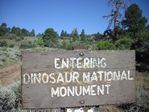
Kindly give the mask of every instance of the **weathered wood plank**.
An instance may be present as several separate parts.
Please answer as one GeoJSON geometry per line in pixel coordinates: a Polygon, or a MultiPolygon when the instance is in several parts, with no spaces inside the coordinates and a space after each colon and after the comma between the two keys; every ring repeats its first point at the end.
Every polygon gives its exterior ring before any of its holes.
{"type": "Polygon", "coordinates": [[[38,84],[26,84],[22,83],[22,89],[23,107],[26,108],[60,108],[71,107],[92,106],[96,105],[113,104],[130,103],[135,101],[135,85],[134,80],[122,80],[114,81],[100,80],[86,83],[82,81],[83,76],[81,76],[82,73],[87,72],[91,72],[103,71],[107,72],[112,71],[110,72],[118,71],[122,72],[123,71],[130,71],[130,74],[131,78],[135,78],[135,51],[125,50],[127,51],[95,51],[79,50],[77,51],[52,51],[43,53],[39,52],[23,52],[22,55],[22,63],[23,61],[22,70],[22,80],[25,73],[31,74],[32,73],[43,73],[45,72],[49,74],[51,73],[55,73],[55,78],[57,78],[60,71],[61,73],[68,72],[72,72],[76,71],[80,74],[79,79],[78,77],[79,82],[63,83],[53,83],[55,84],[50,83],[42,84],[44,83],[38,84]],[[104,69],[103,67],[97,68],[99,67],[91,68],[71,68],[55,69],[54,66],[54,61],[55,57],[62,58],[68,58],[72,57],[77,58],[81,57],[84,58],[88,58],[92,57],[97,58],[105,58],[107,66],[104,69]],[[93,88],[98,85],[100,86],[103,85],[107,85],[105,84],[109,84],[111,85],[109,94],[90,95],[70,96],[56,97],[58,96],[51,97],[51,90],[52,86],[55,90],[58,87],[78,87],[83,86],[87,88],[89,86],[95,85],[93,88]]]}

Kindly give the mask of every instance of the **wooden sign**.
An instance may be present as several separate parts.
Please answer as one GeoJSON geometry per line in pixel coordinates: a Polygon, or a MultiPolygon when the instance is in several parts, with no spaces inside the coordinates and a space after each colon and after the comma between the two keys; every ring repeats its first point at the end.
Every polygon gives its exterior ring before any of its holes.
{"type": "Polygon", "coordinates": [[[109,104],[113,104],[130,103],[135,101],[135,85],[134,81],[135,75],[135,51],[131,50],[117,51],[110,50],[100,51],[77,50],[75,51],[60,51],[38,52],[22,52],[22,92],[23,108],[55,108],[74,107],[91,106],[109,104]]]}

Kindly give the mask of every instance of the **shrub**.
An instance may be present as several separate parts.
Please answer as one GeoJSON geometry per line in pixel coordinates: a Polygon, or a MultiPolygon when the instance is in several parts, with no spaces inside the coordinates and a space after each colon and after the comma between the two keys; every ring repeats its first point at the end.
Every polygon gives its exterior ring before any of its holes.
{"type": "Polygon", "coordinates": [[[16,35],[15,40],[18,41],[24,40],[24,37],[22,36],[17,36],[16,35]]]}
{"type": "Polygon", "coordinates": [[[19,79],[18,81],[11,84],[11,86],[10,84],[8,88],[12,90],[14,93],[16,97],[15,98],[15,107],[16,109],[21,107],[21,83],[19,79]]]}
{"type": "Polygon", "coordinates": [[[25,42],[21,43],[20,48],[24,49],[29,48],[37,47],[36,46],[36,44],[29,41],[30,42],[25,42]]]}
{"type": "Polygon", "coordinates": [[[14,46],[14,44],[10,44],[9,47],[13,48],[14,46]]]}
{"type": "Polygon", "coordinates": [[[62,45],[63,48],[67,50],[72,50],[72,43],[68,42],[63,42],[62,45]]]}
{"type": "Polygon", "coordinates": [[[40,46],[43,47],[44,45],[43,39],[42,38],[39,38],[34,42],[38,45],[36,46],[40,46]]]}
{"type": "Polygon", "coordinates": [[[21,38],[17,37],[14,39],[17,41],[21,41],[21,38]]]}
{"type": "Polygon", "coordinates": [[[0,47],[7,47],[8,45],[8,43],[4,40],[2,41],[0,41],[0,47]]]}
{"type": "Polygon", "coordinates": [[[0,110],[3,112],[11,112],[15,110],[15,101],[16,97],[14,92],[10,89],[8,89],[4,87],[0,87],[1,88],[0,91],[0,110]]]}
{"type": "Polygon", "coordinates": [[[69,42],[65,43],[65,49],[68,50],[72,50],[73,46],[72,43],[67,43],[69,42]]]}
{"type": "Polygon", "coordinates": [[[57,41],[58,37],[57,39],[58,35],[57,32],[53,31],[55,30],[51,28],[47,28],[49,29],[46,29],[42,38],[44,43],[44,46],[49,47],[56,47],[57,46],[57,42],[59,41],[57,41]]]}
{"type": "Polygon", "coordinates": [[[0,87],[0,112],[26,112],[30,111],[37,112],[51,112],[51,110],[49,109],[37,109],[33,110],[35,109],[28,110],[22,109],[21,98],[21,82],[19,79],[18,81],[13,83],[6,87],[0,87]]]}
{"type": "Polygon", "coordinates": [[[110,50],[115,49],[115,45],[114,44],[109,42],[110,41],[102,41],[98,42],[95,46],[97,47],[94,49],[99,50],[110,50]]]}
{"type": "Polygon", "coordinates": [[[11,40],[16,39],[16,35],[12,33],[8,33],[6,34],[4,39],[10,39],[11,40]]]}
{"type": "Polygon", "coordinates": [[[131,38],[125,37],[123,38],[121,38],[115,42],[115,47],[116,45],[117,49],[123,50],[128,49],[130,49],[133,41],[132,40],[131,38]]]}

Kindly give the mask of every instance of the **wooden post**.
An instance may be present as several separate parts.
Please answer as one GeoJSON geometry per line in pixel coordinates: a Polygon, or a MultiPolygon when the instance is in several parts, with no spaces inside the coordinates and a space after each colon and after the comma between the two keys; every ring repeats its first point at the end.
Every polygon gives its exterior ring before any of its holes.
{"type": "Polygon", "coordinates": [[[100,112],[100,106],[95,106],[93,111],[96,112],[100,112]]]}
{"type": "Polygon", "coordinates": [[[67,112],[67,108],[62,108],[61,107],[60,112],[67,112]]]}
{"type": "Polygon", "coordinates": [[[85,107],[83,108],[84,112],[88,112],[89,107],[88,109],[88,107],[85,107]]]}

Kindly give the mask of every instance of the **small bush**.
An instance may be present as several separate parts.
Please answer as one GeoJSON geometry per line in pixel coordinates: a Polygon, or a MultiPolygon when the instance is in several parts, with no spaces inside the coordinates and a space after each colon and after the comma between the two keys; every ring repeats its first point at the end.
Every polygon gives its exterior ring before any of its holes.
{"type": "Polygon", "coordinates": [[[7,47],[8,45],[8,43],[4,40],[2,41],[0,41],[0,47],[7,47]]]}
{"type": "Polygon", "coordinates": [[[102,41],[98,42],[95,46],[96,48],[94,49],[99,50],[111,50],[115,49],[115,45],[114,44],[109,42],[110,41],[102,41]]]}
{"type": "Polygon", "coordinates": [[[21,41],[21,38],[16,37],[15,41],[16,40],[17,41],[21,41]]]}
{"type": "Polygon", "coordinates": [[[16,35],[12,33],[8,33],[6,34],[4,39],[10,39],[11,40],[16,39],[16,35]]]}
{"type": "Polygon", "coordinates": [[[115,42],[115,47],[116,45],[117,49],[123,50],[128,49],[130,49],[133,41],[132,40],[131,38],[125,37],[123,38],[121,38],[115,42]]]}
{"type": "Polygon", "coordinates": [[[14,44],[10,44],[9,47],[13,48],[14,46],[14,44]]]}
{"type": "Polygon", "coordinates": [[[39,38],[34,42],[38,45],[36,46],[40,46],[43,47],[44,45],[43,39],[42,38],[39,38]]]}
{"type": "Polygon", "coordinates": [[[73,44],[69,42],[64,42],[63,44],[63,48],[67,50],[72,50],[73,46],[73,44]]]}
{"type": "Polygon", "coordinates": [[[29,41],[30,42],[23,42],[20,46],[20,48],[24,49],[36,47],[36,44],[29,41]]]}
{"type": "Polygon", "coordinates": [[[15,107],[16,109],[21,107],[21,83],[19,79],[18,81],[11,84],[11,86],[10,84],[8,88],[12,90],[14,93],[16,97],[15,98],[15,107]]]}
{"type": "Polygon", "coordinates": [[[4,87],[0,87],[1,88],[0,91],[0,108],[1,112],[11,112],[15,111],[15,103],[16,97],[14,92],[10,89],[8,89],[4,87]]]}
{"type": "Polygon", "coordinates": [[[19,37],[18,36],[14,38],[16,39],[14,40],[19,41],[24,40],[24,37],[23,36],[19,37]]]}

